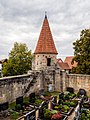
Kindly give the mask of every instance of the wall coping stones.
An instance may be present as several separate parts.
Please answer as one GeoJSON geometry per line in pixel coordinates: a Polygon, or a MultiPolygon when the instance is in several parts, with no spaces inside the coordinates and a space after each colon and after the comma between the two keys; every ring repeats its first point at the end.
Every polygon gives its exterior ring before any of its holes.
{"type": "Polygon", "coordinates": [[[68,74],[66,75],[73,76],[80,76],[81,77],[82,76],[86,77],[90,77],[90,75],[84,74],[68,74]]]}

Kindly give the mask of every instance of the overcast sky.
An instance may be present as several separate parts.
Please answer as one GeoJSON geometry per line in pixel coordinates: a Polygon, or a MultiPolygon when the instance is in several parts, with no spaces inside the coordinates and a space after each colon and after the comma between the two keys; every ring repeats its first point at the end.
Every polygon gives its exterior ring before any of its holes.
{"type": "Polygon", "coordinates": [[[26,43],[29,49],[33,50],[34,52],[35,48],[40,32],[43,20],[44,20],[44,16],[46,10],[47,11],[48,19],[52,33],[58,53],[58,57],[65,58],[66,56],[70,56],[73,55],[73,47],[72,43],[76,40],[79,39],[80,32],[81,30],[86,28],[90,28],[90,0],[0,0],[0,59],[2,59],[8,57],[8,55],[13,46],[14,42],[17,42],[26,43]]]}

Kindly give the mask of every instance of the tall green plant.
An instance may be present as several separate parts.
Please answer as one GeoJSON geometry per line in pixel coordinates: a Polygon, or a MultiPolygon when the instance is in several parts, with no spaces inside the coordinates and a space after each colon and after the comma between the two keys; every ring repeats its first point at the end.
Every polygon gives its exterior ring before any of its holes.
{"type": "Polygon", "coordinates": [[[3,67],[2,70],[3,76],[8,76],[19,75],[27,73],[27,71],[31,69],[32,65],[31,67],[32,63],[32,54],[30,50],[28,50],[28,46],[27,48],[26,44],[18,43],[16,42],[14,45],[14,46],[10,52],[9,54],[9,58],[7,62],[5,63],[3,63],[3,67]]]}
{"type": "Polygon", "coordinates": [[[72,62],[72,64],[75,60],[78,64],[77,63],[77,67],[73,68],[72,71],[73,73],[82,74],[90,74],[90,29],[84,29],[86,30],[82,30],[80,35],[80,39],[73,43],[74,47],[74,54],[75,56],[72,62]]]}

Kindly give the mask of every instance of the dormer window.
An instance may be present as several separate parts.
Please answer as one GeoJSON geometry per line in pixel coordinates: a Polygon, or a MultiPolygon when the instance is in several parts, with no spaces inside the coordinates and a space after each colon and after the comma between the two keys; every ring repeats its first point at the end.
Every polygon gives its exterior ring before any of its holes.
{"type": "Polygon", "coordinates": [[[47,66],[51,66],[51,58],[47,58],[47,66]]]}

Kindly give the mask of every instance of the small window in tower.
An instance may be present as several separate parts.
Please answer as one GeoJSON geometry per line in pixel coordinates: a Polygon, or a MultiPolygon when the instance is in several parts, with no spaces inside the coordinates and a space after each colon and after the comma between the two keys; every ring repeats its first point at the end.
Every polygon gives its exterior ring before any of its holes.
{"type": "Polygon", "coordinates": [[[51,66],[51,58],[47,58],[47,66],[51,66]]]}

